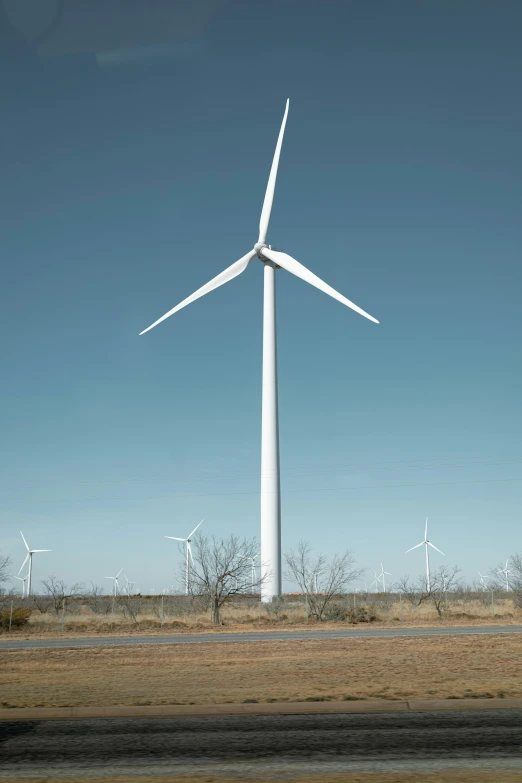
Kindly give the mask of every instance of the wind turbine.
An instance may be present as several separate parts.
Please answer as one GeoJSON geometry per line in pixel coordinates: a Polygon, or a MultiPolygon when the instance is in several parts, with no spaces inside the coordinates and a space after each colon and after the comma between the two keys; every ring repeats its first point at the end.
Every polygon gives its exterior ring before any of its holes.
{"type": "Polygon", "coordinates": [[[169,536],[165,536],[165,538],[182,542],[185,542],[186,546],[186,595],[190,594],[189,593],[189,574],[190,568],[189,559],[193,562],[192,554],[191,549],[191,541],[192,537],[204,520],[202,519],[198,524],[192,531],[187,538],[182,538],[169,536]]]}
{"type": "Polygon", "coordinates": [[[28,573],[25,577],[13,576],[12,578],[16,579],[22,582],[22,598],[25,598],[25,595],[26,581],[28,578],[28,573]]]}
{"type": "Polygon", "coordinates": [[[383,592],[386,593],[386,588],[385,575],[392,575],[391,573],[384,571],[383,565],[381,562],[381,573],[377,578],[377,580],[382,580],[383,588],[383,592]]]}
{"type": "Polygon", "coordinates": [[[315,570],[313,573],[314,593],[318,595],[318,575],[322,573],[322,570],[315,570]]]}
{"type": "Polygon", "coordinates": [[[132,591],[133,585],[134,587],[135,582],[129,580],[125,573],[124,577],[126,581],[126,591],[127,595],[132,595],[133,593],[128,591],[132,591]]]}
{"type": "Polygon", "coordinates": [[[39,549],[31,550],[28,545],[22,531],[20,531],[24,543],[27,550],[27,554],[18,573],[18,576],[24,567],[28,560],[29,562],[27,578],[27,584],[26,597],[30,597],[31,593],[32,563],[33,555],[34,553],[47,552],[53,551],[46,549],[39,549]]]}
{"type": "Polygon", "coordinates": [[[273,201],[279,161],[289,106],[287,100],[266,190],[260,219],[258,240],[252,250],[200,288],[140,333],[144,334],[167,318],[199,298],[231,280],[243,272],[254,258],[258,258],[264,266],[263,344],[261,458],[261,568],[262,572],[261,589],[262,601],[269,602],[275,596],[281,595],[282,588],[281,565],[281,521],[277,367],[275,285],[276,270],[283,269],[322,291],[371,321],[378,324],[378,321],[323,281],[291,256],[275,249],[266,243],[273,201]]]}
{"type": "Polygon", "coordinates": [[[119,577],[123,570],[123,568],[122,567],[116,576],[109,576],[105,578],[114,580],[114,596],[118,595],[119,593],[119,583],[118,581],[119,577]]]}
{"type": "Polygon", "coordinates": [[[510,588],[509,583],[509,574],[512,574],[512,572],[508,567],[508,559],[506,559],[506,565],[504,569],[500,569],[496,572],[499,574],[503,574],[505,576],[506,584],[506,591],[508,592],[510,588]]]}
{"type": "Polygon", "coordinates": [[[425,533],[424,540],[418,544],[411,548],[405,553],[407,553],[421,546],[425,546],[426,566],[426,584],[428,593],[431,589],[430,571],[429,562],[429,551],[428,547],[431,547],[440,553],[444,555],[444,553],[440,550],[428,540],[428,518],[426,518],[425,529],[425,533]]]}
{"type": "Polygon", "coordinates": [[[485,580],[489,578],[487,575],[482,575],[481,572],[477,572],[479,573],[480,580],[482,587],[482,591],[484,592],[486,588],[485,581],[485,580]]]}

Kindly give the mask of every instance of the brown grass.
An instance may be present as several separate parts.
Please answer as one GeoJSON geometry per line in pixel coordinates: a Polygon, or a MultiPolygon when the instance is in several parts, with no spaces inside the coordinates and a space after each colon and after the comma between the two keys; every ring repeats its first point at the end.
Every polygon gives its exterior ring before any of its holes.
{"type": "Polygon", "coordinates": [[[227,703],[315,700],[496,697],[522,697],[522,636],[504,635],[378,639],[339,639],[215,644],[108,647],[80,649],[16,650],[0,652],[0,707],[29,707],[227,703]]]}
{"type": "Polygon", "coordinates": [[[127,776],[81,777],[64,777],[56,778],[46,777],[16,778],[17,783],[63,783],[127,783],[131,780],[135,780],[139,783],[238,783],[242,780],[249,783],[279,783],[323,783],[520,783],[520,772],[466,771],[446,771],[426,774],[420,773],[346,773],[333,775],[284,777],[279,779],[272,777],[263,779],[257,778],[224,777],[216,774],[200,775],[133,775],[131,779],[127,776]]]}
{"type": "MultiPolygon", "coordinates": [[[[283,631],[290,630],[354,628],[347,622],[316,623],[311,620],[306,625],[304,604],[301,599],[290,598],[282,616],[278,618],[258,606],[250,608],[241,603],[233,604],[225,608],[223,615],[224,625],[218,626],[212,625],[208,613],[186,612],[178,616],[170,616],[162,623],[149,610],[139,614],[137,623],[132,623],[120,613],[116,613],[112,622],[110,616],[97,615],[80,604],[67,613],[65,625],[62,630],[61,616],[34,611],[28,625],[9,634],[0,630],[0,635],[7,637],[38,638],[73,638],[85,636],[138,635],[170,634],[206,632],[220,633],[227,632],[237,633],[277,629],[283,631]]],[[[370,625],[381,627],[426,627],[441,626],[507,625],[522,623],[522,611],[514,606],[513,600],[509,598],[495,598],[495,618],[491,613],[491,607],[487,600],[473,598],[452,599],[448,608],[441,619],[432,604],[423,604],[419,607],[414,607],[405,600],[383,607],[376,601],[375,608],[378,620],[370,625]]],[[[358,630],[371,626],[359,623],[358,630]]]]}

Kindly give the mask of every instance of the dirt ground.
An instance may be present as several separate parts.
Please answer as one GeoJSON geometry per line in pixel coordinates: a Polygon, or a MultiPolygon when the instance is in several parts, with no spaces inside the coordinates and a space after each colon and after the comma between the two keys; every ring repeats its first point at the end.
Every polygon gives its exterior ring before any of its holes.
{"type": "Polygon", "coordinates": [[[522,636],[518,634],[499,635],[413,638],[333,639],[298,641],[264,641],[243,643],[114,647],[1,651],[0,656],[0,707],[29,707],[185,704],[423,698],[522,697],[522,636]]]}
{"type": "MultiPolygon", "coordinates": [[[[520,783],[521,777],[519,772],[466,772],[448,771],[430,774],[409,773],[389,774],[351,773],[321,776],[303,776],[288,778],[269,778],[270,783],[520,783]]],[[[215,775],[194,776],[162,775],[157,776],[137,775],[131,779],[139,783],[242,783],[268,783],[268,779],[229,777],[223,777],[215,775]]],[[[16,779],[17,783],[129,783],[129,778],[120,776],[99,777],[21,778],[16,779]]]]}

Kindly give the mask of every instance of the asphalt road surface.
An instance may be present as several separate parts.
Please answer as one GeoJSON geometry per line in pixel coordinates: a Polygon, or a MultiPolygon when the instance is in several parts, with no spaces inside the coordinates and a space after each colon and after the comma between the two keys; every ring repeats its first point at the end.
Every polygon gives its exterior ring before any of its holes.
{"type": "Polygon", "coordinates": [[[93,637],[46,639],[24,639],[0,640],[0,649],[19,649],[114,646],[153,644],[187,644],[289,640],[367,638],[412,637],[450,635],[479,634],[522,633],[522,626],[464,626],[425,628],[391,628],[295,631],[281,631],[234,633],[177,634],[149,636],[93,637]]]}
{"type": "Polygon", "coordinates": [[[498,711],[463,712],[253,716],[245,717],[197,717],[146,719],[142,718],[0,722],[0,778],[4,780],[30,776],[101,775],[171,774],[175,773],[260,775],[269,780],[272,775],[321,774],[351,771],[438,771],[446,769],[491,769],[522,770],[522,710],[498,711]]]}

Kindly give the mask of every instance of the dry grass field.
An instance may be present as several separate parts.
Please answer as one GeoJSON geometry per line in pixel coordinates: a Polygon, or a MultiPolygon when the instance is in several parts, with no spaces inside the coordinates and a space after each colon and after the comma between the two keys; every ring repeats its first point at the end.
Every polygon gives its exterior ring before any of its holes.
{"type": "MultiPolygon", "coordinates": [[[[155,776],[137,774],[131,778],[140,783],[238,783],[242,780],[249,783],[282,783],[471,783],[520,783],[521,775],[517,772],[498,772],[486,771],[468,772],[447,770],[439,773],[426,774],[418,773],[382,774],[350,773],[330,775],[275,778],[271,776],[269,779],[229,777],[215,775],[161,775],[155,776]]],[[[129,776],[82,777],[52,777],[27,778],[16,778],[17,783],[58,783],[93,783],[129,783],[129,776]]]]}
{"type": "MultiPolygon", "coordinates": [[[[209,614],[196,606],[184,605],[182,597],[166,597],[163,608],[158,596],[145,599],[134,623],[117,603],[114,615],[106,612],[95,613],[79,600],[67,607],[65,615],[51,611],[43,612],[34,610],[27,625],[19,629],[13,629],[11,633],[25,637],[74,637],[88,635],[121,635],[208,632],[243,632],[268,629],[294,630],[318,627],[325,628],[354,627],[349,621],[316,623],[312,619],[306,624],[305,606],[301,598],[288,597],[283,606],[276,612],[256,602],[244,600],[226,607],[223,613],[223,626],[212,625],[209,614]]],[[[376,616],[371,626],[416,627],[440,625],[505,625],[522,623],[522,611],[515,606],[511,598],[500,596],[495,598],[493,615],[490,594],[474,594],[470,596],[450,597],[441,618],[432,604],[426,603],[416,607],[404,600],[399,601],[395,595],[373,596],[368,603],[356,595],[356,606],[367,606],[376,616]]],[[[370,627],[369,623],[359,623],[358,628],[370,627]]]]}
{"type": "Polygon", "coordinates": [[[428,698],[522,697],[522,635],[482,636],[310,640],[306,641],[266,641],[222,644],[173,645],[1,651],[0,656],[0,707],[24,707],[185,704],[428,698]]]}

